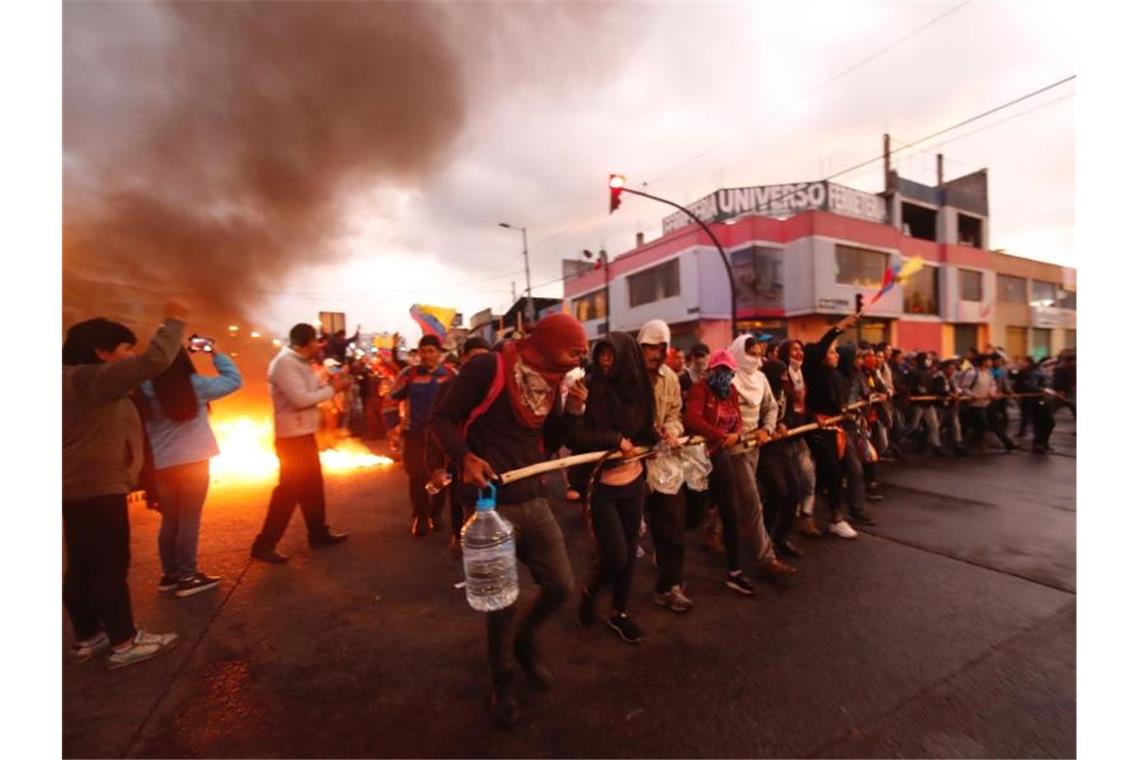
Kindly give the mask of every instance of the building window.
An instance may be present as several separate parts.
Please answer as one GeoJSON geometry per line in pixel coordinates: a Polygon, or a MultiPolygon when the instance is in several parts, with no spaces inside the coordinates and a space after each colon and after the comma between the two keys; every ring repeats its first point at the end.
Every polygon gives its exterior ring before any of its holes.
{"type": "Polygon", "coordinates": [[[937,241],[936,225],[937,221],[937,214],[935,210],[902,201],[901,206],[903,230],[905,235],[915,238],[931,241],[937,241]]]}
{"type": "Polygon", "coordinates": [[[982,220],[959,212],[957,216],[958,226],[958,245],[978,248],[982,248],[982,220]]]}
{"type": "Polygon", "coordinates": [[[925,266],[920,270],[909,277],[903,284],[904,294],[904,312],[908,314],[920,314],[935,315],[939,314],[939,267],[925,266]]]}
{"type": "Polygon", "coordinates": [[[1004,348],[1009,355],[1015,357],[1024,356],[1028,355],[1027,346],[1027,328],[1021,327],[1007,326],[1006,331],[1006,339],[1004,348]]]}
{"type": "Polygon", "coordinates": [[[762,308],[778,308],[783,306],[783,258],[781,250],[754,246],[748,249],[735,251],[730,255],[737,292],[737,309],[762,308]]]}
{"type": "Polygon", "coordinates": [[[1030,303],[1036,306],[1051,307],[1056,305],[1057,297],[1057,286],[1053,283],[1038,281],[1034,279],[1031,283],[1031,296],[1030,303]]]}
{"type": "Polygon", "coordinates": [[[631,275],[627,278],[630,308],[635,307],[680,295],[679,260],[675,258],[669,261],[638,273],[631,275]]]}
{"type": "Polygon", "coordinates": [[[1051,329],[1047,328],[1032,328],[1032,339],[1031,354],[1035,360],[1040,360],[1049,356],[1051,352],[1051,329]]]}
{"type": "Polygon", "coordinates": [[[978,271],[959,269],[959,297],[961,301],[978,302],[983,301],[982,273],[978,271]]]}
{"type": "Polygon", "coordinates": [[[870,288],[877,288],[882,284],[884,272],[887,266],[888,257],[886,253],[836,244],[837,283],[870,288]]]}
{"type": "Polygon", "coordinates": [[[1057,305],[1061,308],[1076,310],[1076,295],[1075,291],[1070,291],[1060,290],[1058,293],[1059,297],[1057,305]]]}
{"type": "Polygon", "coordinates": [[[597,319],[603,319],[607,316],[606,301],[606,291],[601,289],[574,299],[572,303],[572,309],[576,318],[581,322],[597,319]]]}
{"type": "Polygon", "coordinates": [[[1027,298],[1026,279],[1024,278],[998,274],[997,279],[998,301],[1005,303],[1014,303],[1023,304],[1027,303],[1027,298]]]}
{"type": "Polygon", "coordinates": [[[1076,329],[1066,329],[1064,332],[1064,349],[1076,349],[1077,345],[1076,333],[1076,329]]]}
{"type": "Polygon", "coordinates": [[[857,330],[855,326],[849,328],[840,334],[836,341],[836,346],[848,343],[857,343],[861,340],[873,345],[884,342],[890,342],[891,337],[890,320],[877,318],[865,318],[859,321],[857,330]]]}
{"type": "Polygon", "coordinates": [[[977,350],[977,343],[978,329],[977,325],[969,324],[954,325],[954,348],[956,356],[963,357],[969,353],[971,349],[977,350]]]}

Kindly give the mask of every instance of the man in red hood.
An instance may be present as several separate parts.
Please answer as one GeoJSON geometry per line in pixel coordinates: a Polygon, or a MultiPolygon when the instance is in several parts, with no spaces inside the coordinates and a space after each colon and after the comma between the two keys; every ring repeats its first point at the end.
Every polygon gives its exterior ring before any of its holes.
{"type": "MultiPolygon", "coordinates": [[[[562,446],[566,431],[560,389],[565,373],[578,367],[589,350],[583,325],[568,314],[558,313],[541,319],[527,337],[504,343],[500,350],[476,356],[464,365],[450,390],[433,412],[429,423],[443,451],[456,463],[464,482],[484,488],[495,474],[541,462],[562,446]]],[[[574,587],[572,570],[561,531],[542,492],[538,478],[528,478],[499,487],[497,511],[514,526],[517,558],[529,568],[540,589],[538,599],[522,616],[512,637],[518,604],[487,614],[487,631],[493,683],[491,705],[494,721],[508,727],[518,721],[518,706],[515,696],[511,650],[533,686],[546,690],[553,685],[553,676],[537,655],[536,628],[568,598],[574,587]]],[[[565,409],[569,414],[583,415],[587,393],[580,381],[570,387],[565,409]]]]}

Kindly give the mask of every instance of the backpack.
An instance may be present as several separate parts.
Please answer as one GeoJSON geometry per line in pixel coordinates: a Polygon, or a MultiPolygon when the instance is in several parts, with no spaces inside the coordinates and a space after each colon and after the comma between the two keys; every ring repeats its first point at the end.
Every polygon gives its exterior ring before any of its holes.
{"type": "Polygon", "coordinates": [[[494,351],[496,362],[495,374],[486,395],[479,405],[474,408],[462,425],[460,432],[465,439],[470,426],[480,417],[486,413],[505,388],[505,373],[502,354],[494,351]]]}

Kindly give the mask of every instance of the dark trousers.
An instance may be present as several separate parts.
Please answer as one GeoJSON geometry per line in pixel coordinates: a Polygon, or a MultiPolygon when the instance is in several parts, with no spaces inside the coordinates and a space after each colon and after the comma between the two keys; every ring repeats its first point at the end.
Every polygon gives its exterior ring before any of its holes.
{"type": "Polygon", "coordinates": [[[295,507],[299,504],[311,539],[320,537],[328,533],[325,514],[325,499],[320,459],[315,435],[309,435],[276,439],[274,445],[280,463],[279,482],[272,493],[263,527],[254,544],[255,548],[265,549],[274,548],[284,534],[295,507]]]}
{"type": "Polygon", "coordinates": [[[735,473],[729,455],[722,448],[709,457],[713,467],[709,477],[709,491],[716,504],[723,526],[723,539],[727,568],[730,573],[740,570],[739,551],[740,539],[738,521],[738,511],[736,503],[735,473]]]}
{"type": "Polygon", "coordinates": [[[1033,421],[1036,404],[1041,400],[1034,398],[1022,398],[1020,401],[1020,411],[1018,433],[1018,437],[1024,437],[1033,421]]]}
{"type": "Polygon", "coordinates": [[[590,505],[590,520],[595,542],[595,557],[591,578],[587,585],[588,593],[595,598],[605,586],[612,584],[613,610],[620,612],[626,612],[635,566],[637,544],[646,495],[646,484],[643,470],[641,475],[629,484],[618,486],[596,483],[590,505]]]}
{"type": "Polygon", "coordinates": [[[857,435],[851,430],[847,430],[847,439],[843,457],[841,461],[844,477],[844,491],[849,515],[864,515],[865,485],[863,463],[857,447],[857,435]]]}
{"type": "Polygon", "coordinates": [[[984,444],[985,435],[989,428],[987,407],[967,406],[962,409],[962,420],[963,436],[967,446],[976,447],[984,444]]]}
{"type": "MultiPolygon", "coordinates": [[[[817,485],[826,492],[831,522],[838,522],[847,519],[848,513],[843,503],[845,494],[844,483],[845,470],[850,469],[847,465],[847,453],[851,453],[851,443],[847,444],[844,460],[840,460],[837,449],[836,430],[823,430],[808,435],[808,444],[816,463],[817,485]]],[[[859,467],[859,484],[862,485],[862,473],[859,467]]]]}
{"type": "Polygon", "coordinates": [[[155,481],[162,521],[158,537],[159,553],[164,575],[182,579],[193,578],[198,571],[197,562],[197,552],[202,510],[209,489],[209,460],[204,460],[155,470],[155,481]]]}
{"type": "Polygon", "coordinates": [[[405,470],[408,475],[409,498],[413,507],[412,517],[422,520],[432,519],[436,524],[441,522],[447,496],[445,489],[433,495],[427,493],[426,488],[429,478],[426,460],[428,428],[409,428],[405,433],[405,444],[403,462],[405,470]]]}
{"type": "Polygon", "coordinates": [[[987,423],[991,432],[993,432],[1007,449],[1011,449],[1015,446],[1014,442],[1010,439],[1007,433],[1008,423],[1008,412],[1005,401],[998,401],[990,404],[987,409],[987,423]]]}
{"type": "Polygon", "coordinates": [[[683,584],[684,535],[686,516],[686,498],[682,490],[675,494],[652,492],[647,495],[645,509],[647,522],[654,542],[657,566],[657,578],[655,589],[658,593],[666,593],[672,586],[683,584]]]}
{"type": "Polygon", "coordinates": [[[112,644],[121,644],[133,638],[136,633],[127,578],[130,561],[130,535],[126,493],[63,502],[63,517],[67,562],[63,590],[64,603],[72,623],[77,640],[86,640],[105,628],[112,644]]]}
{"type": "Polygon", "coordinates": [[[573,592],[573,575],[562,532],[545,498],[536,498],[525,502],[509,504],[499,504],[496,510],[513,525],[517,559],[528,568],[540,590],[538,598],[522,617],[516,629],[515,620],[518,615],[518,603],[487,615],[488,651],[493,677],[497,683],[508,682],[512,676],[512,646],[516,638],[530,646],[534,646],[536,630],[573,592]]]}
{"type": "Polygon", "coordinates": [[[787,444],[774,444],[760,448],[757,472],[758,483],[764,505],[763,514],[765,527],[772,540],[778,544],[786,541],[794,526],[796,507],[801,494],[800,478],[796,470],[796,463],[791,459],[792,452],[787,444]]]}
{"type": "Polygon", "coordinates": [[[1032,416],[1035,447],[1044,448],[1049,446],[1049,442],[1055,423],[1055,411],[1053,402],[1047,399],[1034,399],[1035,403],[1031,412],[1032,416]]]}

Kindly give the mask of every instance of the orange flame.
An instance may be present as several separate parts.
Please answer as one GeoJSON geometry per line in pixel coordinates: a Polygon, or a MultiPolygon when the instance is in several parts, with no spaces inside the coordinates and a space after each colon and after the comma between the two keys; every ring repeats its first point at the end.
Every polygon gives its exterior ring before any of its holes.
{"type": "MultiPolygon", "coordinates": [[[[211,422],[221,453],[211,461],[211,477],[220,481],[266,481],[276,476],[279,465],[273,446],[273,429],[271,421],[247,416],[239,416],[211,422]]],[[[393,464],[393,459],[373,454],[361,443],[352,439],[343,439],[333,448],[320,452],[323,472],[343,472],[393,464]]]]}

